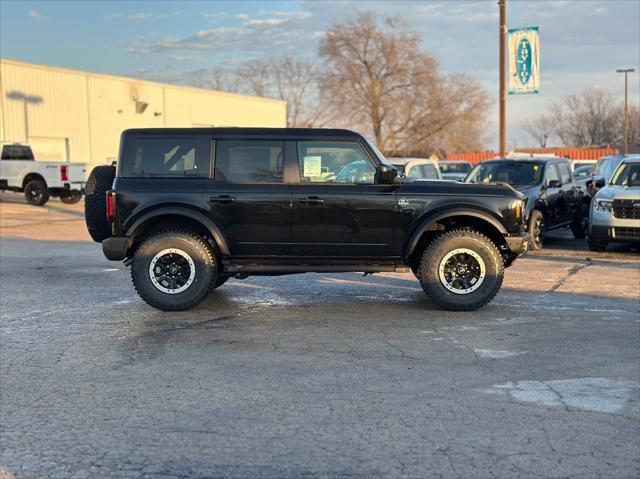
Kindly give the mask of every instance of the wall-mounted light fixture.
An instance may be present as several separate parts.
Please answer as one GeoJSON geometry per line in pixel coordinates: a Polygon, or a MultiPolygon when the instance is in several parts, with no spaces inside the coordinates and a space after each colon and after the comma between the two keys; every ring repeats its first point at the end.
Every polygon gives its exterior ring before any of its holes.
{"type": "Polygon", "coordinates": [[[136,105],[135,108],[136,109],[136,113],[140,114],[144,113],[148,106],[148,102],[142,101],[139,100],[138,96],[134,96],[133,99],[136,105]]]}

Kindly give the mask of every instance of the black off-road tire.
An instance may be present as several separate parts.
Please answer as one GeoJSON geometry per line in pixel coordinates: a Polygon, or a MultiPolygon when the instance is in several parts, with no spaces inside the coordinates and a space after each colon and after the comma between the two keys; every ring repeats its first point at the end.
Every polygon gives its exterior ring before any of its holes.
{"type": "Polygon", "coordinates": [[[112,188],[115,175],[115,166],[98,166],[93,169],[90,175],[85,188],[85,219],[88,231],[94,241],[100,242],[112,236],[111,225],[107,219],[106,214],[106,192],[112,188]]]}
{"type": "Polygon", "coordinates": [[[423,289],[430,300],[443,309],[455,311],[470,311],[477,310],[491,301],[499,291],[503,281],[504,269],[502,257],[496,246],[489,238],[478,232],[468,229],[456,229],[443,234],[432,241],[423,253],[417,276],[423,289]],[[476,290],[465,294],[457,294],[447,289],[440,279],[439,270],[441,263],[447,254],[459,248],[468,249],[480,256],[485,266],[485,273],[484,280],[476,290]]]}
{"type": "Polygon", "coordinates": [[[582,204],[577,218],[576,216],[570,226],[573,235],[575,239],[583,239],[587,236],[588,226],[588,212],[589,204],[582,204]]]}
{"type": "Polygon", "coordinates": [[[530,238],[530,249],[535,250],[539,250],[543,248],[544,244],[544,237],[546,229],[546,219],[544,215],[540,210],[534,209],[531,213],[528,227],[530,238]],[[537,225],[538,221],[542,221],[540,225],[537,225]],[[537,231],[539,226],[540,232],[537,231]]]}
{"type": "Polygon", "coordinates": [[[177,311],[190,309],[204,299],[216,278],[218,269],[216,257],[207,242],[199,236],[191,232],[183,230],[163,230],[145,239],[136,249],[132,257],[131,268],[131,276],[134,287],[141,298],[149,305],[164,311],[177,311]],[[171,294],[161,291],[152,282],[149,269],[154,256],[166,249],[180,250],[188,255],[193,261],[195,269],[195,276],[190,286],[182,292],[171,294]]]}
{"type": "Polygon", "coordinates": [[[43,180],[39,179],[34,179],[27,182],[24,189],[24,193],[27,203],[37,206],[42,206],[48,202],[50,195],[46,184],[43,180]]]}
{"type": "Polygon", "coordinates": [[[74,190],[75,191],[71,191],[69,195],[60,197],[61,202],[65,204],[73,204],[77,203],[82,199],[82,195],[80,191],[74,190]]]}
{"type": "Polygon", "coordinates": [[[210,290],[214,290],[220,287],[226,283],[230,278],[229,276],[223,275],[218,275],[216,279],[211,283],[210,290]]]}
{"type": "Polygon", "coordinates": [[[589,236],[588,241],[588,246],[591,251],[597,252],[601,252],[605,251],[608,245],[608,242],[602,241],[593,240],[591,236],[589,236]]]}

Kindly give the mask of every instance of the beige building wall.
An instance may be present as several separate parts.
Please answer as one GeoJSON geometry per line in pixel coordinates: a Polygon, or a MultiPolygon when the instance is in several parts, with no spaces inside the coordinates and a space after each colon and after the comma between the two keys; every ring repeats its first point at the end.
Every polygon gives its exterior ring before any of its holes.
{"type": "Polygon", "coordinates": [[[129,78],[103,75],[0,59],[0,141],[30,143],[38,160],[86,162],[96,164],[108,163],[117,158],[120,134],[126,128],[229,126],[286,127],[286,102],[221,92],[137,80],[129,78]]]}

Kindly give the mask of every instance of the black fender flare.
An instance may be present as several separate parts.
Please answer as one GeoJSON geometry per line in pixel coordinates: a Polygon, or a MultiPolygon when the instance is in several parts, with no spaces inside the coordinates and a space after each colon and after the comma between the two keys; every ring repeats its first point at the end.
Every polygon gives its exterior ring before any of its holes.
{"type": "Polygon", "coordinates": [[[413,231],[408,240],[405,249],[405,257],[409,257],[413,254],[419,242],[422,235],[429,230],[432,225],[443,219],[458,216],[471,216],[485,221],[497,229],[497,231],[503,235],[507,235],[508,232],[502,223],[490,213],[475,209],[457,208],[456,209],[443,211],[427,214],[424,218],[413,231]]]}
{"type": "Polygon", "coordinates": [[[138,227],[147,221],[156,217],[170,215],[185,216],[201,224],[209,232],[216,243],[222,255],[229,256],[230,252],[227,240],[219,227],[209,218],[205,215],[197,211],[184,207],[162,207],[143,214],[133,222],[126,232],[127,237],[132,236],[138,227]]]}

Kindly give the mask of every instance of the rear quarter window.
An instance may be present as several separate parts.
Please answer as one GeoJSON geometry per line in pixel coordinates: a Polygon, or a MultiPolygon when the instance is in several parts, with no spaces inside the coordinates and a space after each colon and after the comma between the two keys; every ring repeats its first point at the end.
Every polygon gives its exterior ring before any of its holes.
{"type": "Polygon", "coordinates": [[[211,141],[200,137],[165,137],[149,138],[139,137],[130,139],[126,142],[125,167],[125,176],[142,177],[208,177],[210,173],[211,151],[211,141]]]}

